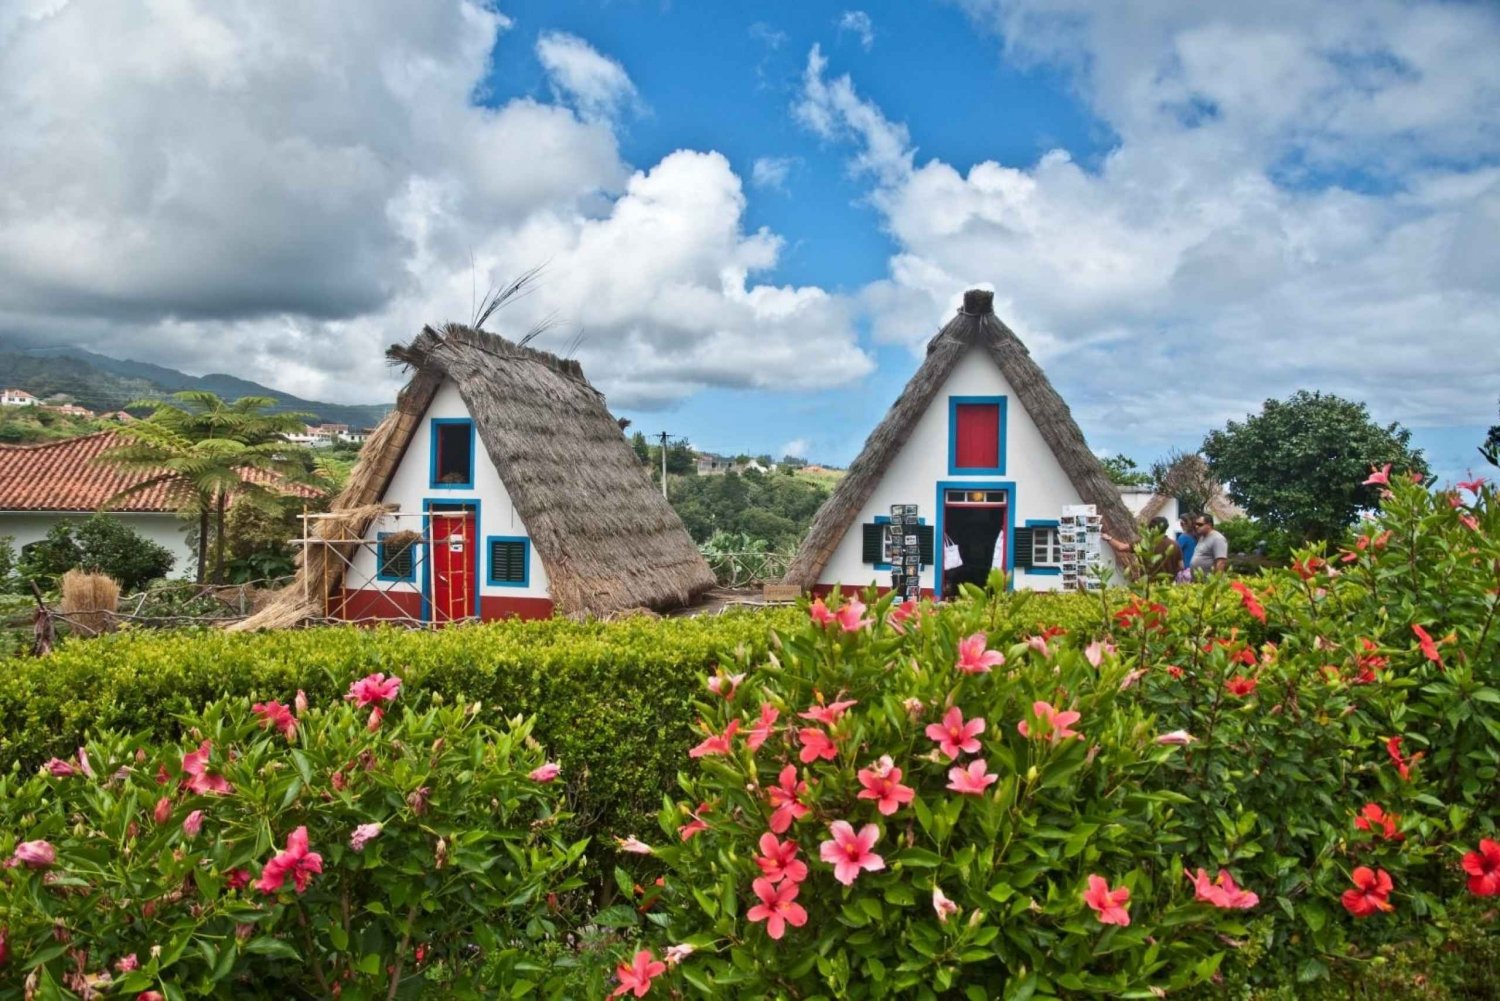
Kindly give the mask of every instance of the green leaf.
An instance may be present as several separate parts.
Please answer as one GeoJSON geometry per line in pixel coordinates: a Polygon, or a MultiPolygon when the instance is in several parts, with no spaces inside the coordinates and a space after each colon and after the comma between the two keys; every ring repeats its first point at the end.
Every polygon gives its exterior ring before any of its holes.
{"type": "Polygon", "coordinates": [[[268,935],[262,935],[250,940],[245,946],[245,952],[268,957],[300,961],[301,957],[296,949],[286,942],[268,935]]]}

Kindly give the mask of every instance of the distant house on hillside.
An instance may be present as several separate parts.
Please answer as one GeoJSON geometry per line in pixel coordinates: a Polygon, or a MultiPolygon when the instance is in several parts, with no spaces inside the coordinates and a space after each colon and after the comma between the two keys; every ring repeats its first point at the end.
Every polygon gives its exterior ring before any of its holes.
{"type": "Polygon", "coordinates": [[[479,331],[453,324],[440,331],[428,327],[409,345],[391,347],[389,357],[412,368],[412,376],[391,412],[369,438],[346,487],[327,516],[317,521],[299,579],[267,611],[244,624],[246,628],[289,624],[308,617],[447,621],[575,614],[605,615],[639,607],[663,610],[687,604],[714,585],[714,578],[676,513],[667,504],[579,364],[479,331]]]}
{"type": "Polygon", "coordinates": [[[0,392],[0,406],[11,407],[37,406],[39,402],[37,398],[25,390],[12,388],[7,388],[0,392]]]}
{"type": "MultiPolygon", "coordinates": [[[[178,515],[183,498],[167,483],[133,494],[105,510],[105,505],[120,492],[155,475],[149,471],[122,471],[116,466],[98,461],[101,454],[128,442],[119,431],[106,431],[59,441],[25,445],[0,445],[0,536],[10,536],[17,550],[43,539],[61,520],[80,522],[102,511],[167,549],[176,559],[174,566],[178,575],[189,576],[195,552],[185,536],[186,523],[178,515]]],[[[311,488],[289,487],[292,492],[310,498],[318,495],[311,488]]],[[[257,482],[270,485],[272,475],[255,472],[250,475],[257,482]]]]}
{"type": "Polygon", "coordinates": [[[929,342],[926,358],[817,515],[785,578],[785,583],[821,593],[841,584],[846,588],[900,584],[904,594],[942,594],[954,581],[982,582],[993,568],[1010,572],[1012,587],[1042,591],[1083,584],[1093,566],[1116,571],[1112,550],[1099,544],[1103,530],[1128,541],[1138,536],[1134,522],[1098,457],[1089,449],[1068,408],[1017,336],[993,314],[993,292],[970,290],[958,314],[929,342]],[[951,540],[960,562],[945,569],[943,538],[951,540]],[[890,535],[897,510],[904,530],[890,535]]]}
{"type": "Polygon", "coordinates": [[[46,405],[44,409],[67,416],[93,420],[95,414],[92,410],[75,404],[46,405]]]}
{"type": "Polygon", "coordinates": [[[753,458],[742,461],[708,452],[696,453],[696,466],[698,475],[724,475],[730,472],[743,473],[747,471],[755,471],[763,474],[774,471],[777,467],[774,463],[768,466],[753,458]]]}

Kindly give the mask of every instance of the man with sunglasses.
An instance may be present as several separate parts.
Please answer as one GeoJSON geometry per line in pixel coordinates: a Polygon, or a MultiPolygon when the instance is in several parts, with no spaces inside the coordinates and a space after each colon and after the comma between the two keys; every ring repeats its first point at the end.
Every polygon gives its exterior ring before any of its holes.
{"type": "Polygon", "coordinates": [[[1228,546],[1226,538],[1214,528],[1214,520],[1211,514],[1204,513],[1196,516],[1192,526],[1197,539],[1190,565],[1194,578],[1200,578],[1212,573],[1221,573],[1227,569],[1228,546]]]}

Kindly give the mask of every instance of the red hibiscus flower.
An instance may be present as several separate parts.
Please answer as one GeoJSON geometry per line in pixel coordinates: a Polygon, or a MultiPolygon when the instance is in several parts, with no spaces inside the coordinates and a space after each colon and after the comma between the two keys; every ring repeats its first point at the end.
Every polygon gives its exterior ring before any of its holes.
{"type": "Polygon", "coordinates": [[[1237,697],[1244,698],[1255,692],[1259,680],[1253,676],[1246,676],[1236,675],[1226,680],[1225,686],[1228,691],[1237,697]]]}
{"type": "Polygon", "coordinates": [[[1354,826],[1358,829],[1367,831],[1386,840],[1399,842],[1405,839],[1403,834],[1399,833],[1398,825],[1400,818],[1400,814],[1388,814],[1377,804],[1372,802],[1366,804],[1354,820],[1354,826]]]}
{"type": "Polygon", "coordinates": [[[1443,667],[1443,663],[1435,641],[1421,625],[1414,624],[1411,626],[1413,633],[1417,636],[1422,653],[1429,660],[1443,667]]]}
{"type": "Polygon", "coordinates": [[[377,703],[390,703],[397,697],[402,683],[401,678],[394,676],[388,678],[382,673],[374,673],[352,683],[344,699],[353,701],[361,708],[377,703]]]}
{"type": "Polygon", "coordinates": [[[733,739],[740,727],[742,721],[735,719],[730,722],[722,735],[710,733],[709,737],[689,751],[689,756],[694,759],[709,755],[727,755],[731,753],[733,739]]]}
{"type": "Polygon", "coordinates": [[[1469,876],[1468,887],[1471,893],[1480,896],[1500,896],[1500,843],[1487,838],[1480,840],[1478,850],[1466,853],[1462,860],[1462,867],[1469,876]]]}
{"type": "Polygon", "coordinates": [[[863,787],[856,798],[875,800],[880,814],[887,816],[894,814],[901,805],[912,801],[915,795],[914,789],[901,784],[902,769],[895,767],[890,756],[882,756],[876,764],[858,771],[857,777],[863,787]]]}
{"type": "Polygon", "coordinates": [[[296,729],[296,719],[289,707],[276,701],[253,704],[252,711],[260,717],[260,726],[264,728],[273,727],[280,731],[288,741],[293,739],[296,729]]]}
{"type": "Polygon", "coordinates": [[[752,752],[758,751],[772,733],[772,727],[779,717],[779,710],[769,703],[763,703],[760,710],[760,716],[757,722],[747,733],[747,744],[752,752]]]}
{"type": "Polygon", "coordinates": [[[758,843],[760,854],[754,860],[761,870],[764,878],[774,884],[787,880],[795,883],[803,881],[808,876],[808,868],[806,863],[796,857],[800,847],[790,838],[782,842],[775,834],[768,832],[761,836],[758,843]]]}
{"type": "Polygon", "coordinates": [[[1230,587],[1240,595],[1243,606],[1252,617],[1262,623],[1266,623],[1266,612],[1252,589],[1239,580],[1231,582],[1230,587]]]}
{"type": "Polygon", "coordinates": [[[1390,877],[1383,869],[1372,870],[1361,865],[1350,875],[1355,887],[1342,893],[1341,901],[1347,911],[1356,917],[1363,918],[1380,911],[1387,912],[1394,910],[1394,905],[1387,900],[1394,886],[1390,877]]]}

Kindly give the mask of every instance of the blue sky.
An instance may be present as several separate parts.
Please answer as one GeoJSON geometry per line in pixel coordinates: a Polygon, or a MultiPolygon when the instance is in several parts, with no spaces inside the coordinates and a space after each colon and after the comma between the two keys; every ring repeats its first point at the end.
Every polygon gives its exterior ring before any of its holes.
{"type": "Polygon", "coordinates": [[[800,452],[817,461],[847,464],[898,393],[965,288],[982,285],[1061,391],[1096,451],[1123,451],[1144,464],[1299,388],[1365,400],[1378,420],[1406,423],[1445,479],[1470,467],[1500,389],[1500,6],[1452,0],[1163,0],[1147,5],[1068,0],[695,3],[678,0],[329,0],[303,7],[142,5],[131,0],[23,0],[0,13],[0,110],[13,141],[0,146],[0,330],[201,372],[227,370],[316,400],[389,400],[402,380],[381,353],[425,324],[470,318],[477,293],[542,263],[537,289],[491,323],[512,336],[547,321],[540,346],[574,353],[620,414],[719,452],[800,452]],[[87,75],[68,70],[77,50],[98,54],[87,75]]]}

